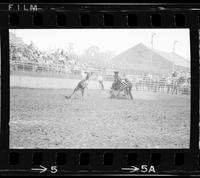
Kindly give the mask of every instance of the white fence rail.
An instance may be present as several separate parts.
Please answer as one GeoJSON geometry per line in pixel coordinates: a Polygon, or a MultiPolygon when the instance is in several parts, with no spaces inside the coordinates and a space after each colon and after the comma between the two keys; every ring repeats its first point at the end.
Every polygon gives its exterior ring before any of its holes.
{"type": "MultiPolygon", "coordinates": [[[[10,71],[11,75],[14,74],[24,75],[33,76],[54,77],[72,79],[80,79],[81,77],[81,70],[70,70],[64,66],[62,65],[49,65],[45,64],[25,63],[15,63],[11,62],[10,65],[10,71]]],[[[185,84],[178,85],[174,84],[169,84],[165,81],[163,81],[160,79],[157,81],[152,81],[144,80],[142,75],[131,75],[130,78],[132,79],[133,89],[139,91],[159,92],[163,92],[171,94],[190,94],[191,88],[190,90],[190,85],[185,83],[185,84]]],[[[104,74],[103,76],[104,82],[108,82],[106,81],[112,82],[113,80],[113,73],[109,73],[111,74],[104,74]]],[[[97,80],[97,75],[96,77],[95,75],[91,77],[91,80],[97,80]]]]}

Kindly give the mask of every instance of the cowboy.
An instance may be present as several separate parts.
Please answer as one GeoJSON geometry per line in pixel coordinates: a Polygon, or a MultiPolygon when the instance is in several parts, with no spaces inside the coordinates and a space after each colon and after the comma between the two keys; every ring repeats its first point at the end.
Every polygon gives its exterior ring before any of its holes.
{"type": "Polygon", "coordinates": [[[102,90],[104,90],[103,78],[102,75],[98,75],[98,78],[97,78],[102,90]]]}
{"type": "Polygon", "coordinates": [[[88,81],[90,76],[89,72],[86,72],[86,77],[81,80],[77,85],[73,92],[70,96],[66,96],[66,98],[71,98],[76,92],[80,90],[82,95],[82,100],[84,97],[84,91],[88,84],[87,85],[87,81],[88,81]]]}
{"type": "Polygon", "coordinates": [[[133,99],[132,92],[131,93],[132,89],[132,85],[133,87],[131,80],[131,78],[127,75],[124,74],[124,80],[126,83],[126,91],[128,95],[129,97],[130,95],[131,101],[133,99]]]}

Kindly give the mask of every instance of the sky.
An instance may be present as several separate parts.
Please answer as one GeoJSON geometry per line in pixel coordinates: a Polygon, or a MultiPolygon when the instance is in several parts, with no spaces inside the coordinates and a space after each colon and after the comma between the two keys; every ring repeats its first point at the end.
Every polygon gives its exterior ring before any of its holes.
{"type": "Polygon", "coordinates": [[[17,36],[22,38],[22,39],[26,44],[30,44],[31,41],[41,50],[47,51],[59,48],[62,49],[66,49],[69,47],[69,43],[73,43],[74,52],[78,54],[83,53],[85,49],[89,48],[91,46],[95,46],[99,47],[101,51],[107,51],[105,50],[113,51],[116,55],[138,44],[138,43],[142,43],[151,48],[151,43],[152,33],[156,33],[153,38],[153,48],[167,52],[172,52],[174,40],[178,41],[175,46],[175,52],[180,55],[190,60],[190,42],[189,29],[20,29],[10,30],[10,31],[14,32],[17,36]]]}

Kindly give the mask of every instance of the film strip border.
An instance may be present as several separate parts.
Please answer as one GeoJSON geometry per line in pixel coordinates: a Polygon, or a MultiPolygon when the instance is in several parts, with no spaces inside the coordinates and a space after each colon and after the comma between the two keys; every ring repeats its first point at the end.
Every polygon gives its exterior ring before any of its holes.
{"type": "MultiPolygon", "coordinates": [[[[80,14],[72,13],[35,13],[29,14],[31,13],[20,14],[14,13],[10,13],[8,17],[9,18],[8,23],[9,21],[8,27],[13,28],[39,28],[43,27],[48,28],[95,28],[132,28],[130,27],[137,28],[147,27],[156,28],[171,27],[182,28],[191,26],[193,24],[187,16],[183,13],[179,13],[175,12],[174,14],[168,13],[163,13],[161,16],[161,13],[147,13],[143,14],[142,12],[132,13],[112,13],[108,12],[103,14],[97,13],[90,15],[90,13],[85,12],[80,14]]],[[[196,20],[197,20],[196,24],[200,25],[200,14],[196,20]]]]}
{"type": "Polygon", "coordinates": [[[99,6],[91,5],[77,5],[55,4],[49,4],[48,7],[43,4],[2,4],[2,8],[0,20],[1,28],[69,28],[164,28],[168,27],[185,28],[190,27],[195,25],[198,26],[200,25],[200,6],[195,5],[187,8],[187,6],[167,6],[161,5],[145,6],[137,5],[139,6],[129,5],[97,5],[99,6]],[[193,15],[193,19],[189,18],[193,15]]]}
{"type": "Polygon", "coordinates": [[[87,150],[89,149],[80,150],[75,150],[17,150],[1,152],[1,162],[5,163],[1,167],[0,173],[5,173],[18,174],[22,173],[33,174],[38,173],[55,174],[53,173],[62,174],[103,174],[128,174],[132,173],[137,174],[189,174],[200,175],[200,155],[195,160],[193,153],[189,151],[185,150],[161,150],[115,150],[87,150]]]}
{"type": "MultiPolygon", "coordinates": [[[[104,150],[31,150],[11,150],[3,148],[0,152],[0,173],[14,173],[12,174],[21,173],[34,174],[38,170],[31,170],[35,167],[40,168],[39,172],[53,174],[57,169],[56,173],[63,173],[70,174],[74,173],[79,174],[89,173],[98,174],[106,173],[108,174],[112,173],[116,174],[123,173],[149,173],[172,174],[183,174],[187,173],[200,174],[200,163],[198,115],[196,108],[197,108],[198,98],[195,91],[199,90],[195,79],[193,77],[192,82],[193,89],[192,94],[193,101],[191,104],[192,113],[191,120],[190,149],[170,150],[171,149],[143,150],[104,150]],[[155,172],[153,171],[151,166],[154,166],[155,172]]],[[[66,5],[61,8],[62,5],[51,5],[47,7],[44,5],[38,5],[37,10],[30,10],[30,4],[22,4],[18,5],[14,4],[10,10],[0,10],[0,26],[1,30],[6,30],[10,28],[83,28],[190,28],[191,40],[191,59],[199,59],[199,37],[198,33],[200,25],[200,11],[191,8],[181,7],[163,7],[157,6],[153,7],[129,6],[104,6],[66,5]]],[[[198,60],[192,62],[192,76],[196,75],[198,60]]],[[[7,3],[6,8],[10,7],[7,3]]],[[[3,142],[7,144],[8,140],[3,142]]],[[[6,39],[6,37],[1,38],[6,39]]]]}

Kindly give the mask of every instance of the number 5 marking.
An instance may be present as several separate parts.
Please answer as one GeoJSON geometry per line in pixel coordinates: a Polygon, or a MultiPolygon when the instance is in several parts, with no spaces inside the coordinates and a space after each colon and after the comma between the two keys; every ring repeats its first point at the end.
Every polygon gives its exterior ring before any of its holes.
{"type": "Polygon", "coordinates": [[[57,166],[51,166],[51,171],[50,172],[54,174],[57,173],[57,166]]]}

